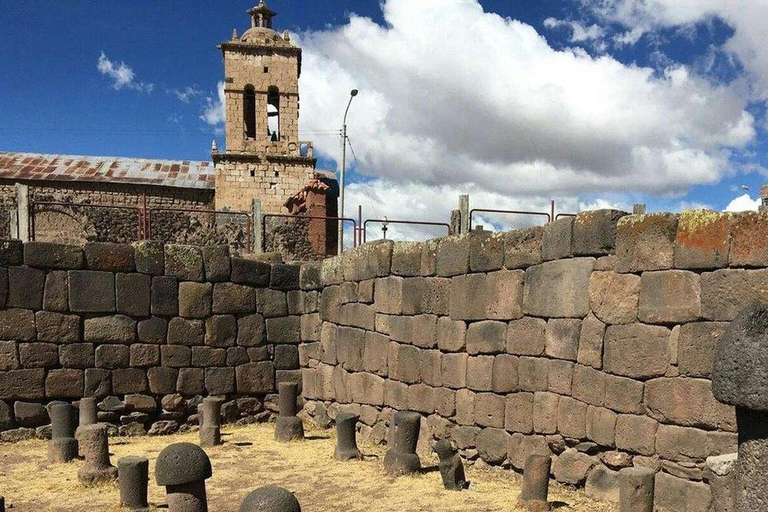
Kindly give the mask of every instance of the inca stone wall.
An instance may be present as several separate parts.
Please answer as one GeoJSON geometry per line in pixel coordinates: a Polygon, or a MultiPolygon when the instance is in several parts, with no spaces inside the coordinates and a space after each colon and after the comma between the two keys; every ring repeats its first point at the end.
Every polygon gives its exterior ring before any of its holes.
{"type": "Polygon", "coordinates": [[[656,469],[656,506],[673,510],[708,510],[712,500],[705,458],[737,451],[734,409],[716,402],[710,389],[714,342],[740,309],[753,301],[768,301],[768,214],[691,212],[681,214],[628,215],[614,211],[594,211],[557,221],[547,226],[500,234],[472,234],[419,243],[377,242],[348,251],[342,256],[302,267],[302,289],[321,291],[319,313],[304,314],[300,353],[307,412],[334,417],[340,410],[361,414],[361,434],[376,441],[383,440],[393,410],[414,410],[423,414],[421,447],[433,438],[452,438],[466,457],[522,469],[528,454],[554,455],[553,477],[567,484],[585,484],[593,494],[616,498],[616,470],[630,465],[656,469]]]}
{"type": "Polygon", "coordinates": [[[99,419],[115,423],[126,434],[171,432],[188,421],[196,421],[196,406],[205,395],[225,396],[224,415],[229,421],[264,421],[269,418],[277,381],[300,381],[298,354],[301,313],[314,311],[317,292],[299,292],[299,266],[266,263],[229,254],[227,246],[198,247],[143,242],[133,245],[93,243],[80,247],[37,242],[2,241],[0,249],[0,349],[0,439],[7,441],[31,436],[49,420],[44,405],[56,400],[73,401],[89,395],[100,399],[99,419]]]}

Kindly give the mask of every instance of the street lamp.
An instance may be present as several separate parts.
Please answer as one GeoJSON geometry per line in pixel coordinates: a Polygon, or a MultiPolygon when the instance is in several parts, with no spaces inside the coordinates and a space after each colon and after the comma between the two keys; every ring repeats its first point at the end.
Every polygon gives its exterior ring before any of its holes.
{"type": "MultiPolygon", "coordinates": [[[[346,123],[347,117],[353,98],[358,95],[358,89],[351,89],[349,101],[344,115],[342,133],[342,159],[340,173],[340,182],[339,213],[339,217],[344,218],[344,196],[345,180],[346,158],[347,125],[346,123]]],[[[338,220],[338,254],[340,255],[343,250],[343,220],[338,220]]]]}

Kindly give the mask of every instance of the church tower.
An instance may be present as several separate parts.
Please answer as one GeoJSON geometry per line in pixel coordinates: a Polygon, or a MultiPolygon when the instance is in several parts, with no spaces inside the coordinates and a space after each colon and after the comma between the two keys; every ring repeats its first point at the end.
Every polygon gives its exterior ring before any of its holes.
{"type": "Polygon", "coordinates": [[[251,19],[251,26],[240,38],[235,31],[231,40],[217,46],[223,51],[225,78],[225,124],[226,146],[224,153],[213,150],[212,158],[216,166],[216,209],[250,212],[254,199],[259,199],[263,213],[286,213],[284,206],[289,199],[314,182],[316,161],[311,142],[300,142],[298,133],[299,111],[299,93],[298,82],[301,71],[302,50],[292,42],[287,30],[282,35],[273,30],[273,18],[277,15],[261,0],[257,6],[247,11],[251,19]]]}

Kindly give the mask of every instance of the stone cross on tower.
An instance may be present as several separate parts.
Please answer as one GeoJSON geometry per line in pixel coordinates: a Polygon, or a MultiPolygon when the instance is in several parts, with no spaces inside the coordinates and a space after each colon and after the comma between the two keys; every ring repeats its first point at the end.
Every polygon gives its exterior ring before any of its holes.
{"type": "Polygon", "coordinates": [[[248,10],[247,12],[252,18],[252,28],[260,27],[272,29],[272,19],[278,14],[268,8],[264,0],[261,0],[257,6],[248,10]]]}

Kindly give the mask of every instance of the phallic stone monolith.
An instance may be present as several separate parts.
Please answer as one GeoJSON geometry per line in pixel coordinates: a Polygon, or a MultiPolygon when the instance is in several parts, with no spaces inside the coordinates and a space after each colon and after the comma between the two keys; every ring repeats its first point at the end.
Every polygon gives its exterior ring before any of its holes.
{"type": "Polygon", "coordinates": [[[360,416],[348,413],[341,413],[336,416],[337,438],[337,442],[335,452],[335,459],[342,460],[361,459],[362,455],[356,443],[356,426],[360,416]]]}
{"type": "Polygon", "coordinates": [[[176,443],[168,446],[161,451],[157,459],[155,469],[155,477],[157,485],[165,486],[169,512],[208,512],[205,480],[212,476],[212,470],[210,460],[203,449],[193,443],[176,443]]]}
{"type": "Polygon", "coordinates": [[[622,469],[619,473],[618,477],[619,483],[619,512],[653,512],[654,508],[655,473],[651,468],[635,467],[622,469]]]}
{"type": "Polygon", "coordinates": [[[51,439],[48,443],[47,457],[48,462],[55,463],[65,463],[78,458],[78,442],[75,438],[75,432],[77,415],[77,411],[75,407],[69,404],[63,403],[57,403],[50,407],[51,429],[51,439]]]}
{"type": "Polygon", "coordinates": [[[200,446],[205,447],[221,445],[221,408],[224,400],[209,397],[203,400],[203,402],[198,406],[200,422],[199,436],[200,442],[200,446]]]}
{"type": "Polygon", "coordinates": [[[304,433],[302,420],[296,415],[298,411],[297,402],[298,384],[293,382],[287,382],[278,384],[279,400],[279,414],[276,421],[275,436],[276,440],[282,442],[304,439],[304,433]]]}
{"type": "Polygon", "coordinates": [[[118,459],[118,482],[120,494],[120,504],[134,512],[146,512],[149,510],[148,499],[148,485],[149,463],[148,459],[144,457],[134,456],[127,456],[118,459]]]}
{"type": "Polygon", "coordinates": [[[387,473],[395,475],[413,474],[421,469],[420,460],[416,452],[419,435],[421,417],[419,413],[411,411],[400,411],[395,413],[392,426],[392,432],[390,437],[393,441],[393,445],[386,453],[384,463],[387,473]]]}
{"type": "Polygon", "coordinates": [[[521,494],[518,500],[520,506],[526,510],[534,512],[548,511],[552,509],[548,500],[549,480],[551,464],[551,457],[540,455],[530,455],[526,460],[524,467],[523,485],[521,494]]]}
{"type": "Polygon", "coordinates": [[[445,489],[452,490],[465,490],[470,484],[466,481],[463,463],[460,456],[447,439],[439,440],[435,445],[434,449],[439,458],[439,467],[443,483],[445,489]]]}
{"type": "Polygon", "coordinates": [[[79,425],[80,427],[97,423],[97,399],[94,397],[85,397],[79,400],[79,425]]]}
{"type": "Polygon", "coordinates": [[[301,506],[294,494],[287,490],[279,487],[271,486],[266,486],[255,490],[246,496],[239,509],[239,512],[301,512],[301,506]]]}
{"type": "Polygon", "coordinates": [[[80,441],[82,443],[85,462],[78,472],[78,477],[81,482],[87,485],[97,484],[107,482],[113,480],[117,477],[117,468],[111,464],[109,456],[108,433],[106,425],[98,424],[84,426],[79,429],[80,441]]]}
{"type": "Polygon", "coordinates": [[[735,512],[768,512],[768,481],[765,477],[768,472],[768,304],[752,304],[741,311],[729,325],[717,342],[716,353],[713,371],[712,388],[715,398],[723,403],[735,406],[738,435],[738,455],[735,467],[734,487],[733,491],[735,512]]]}

